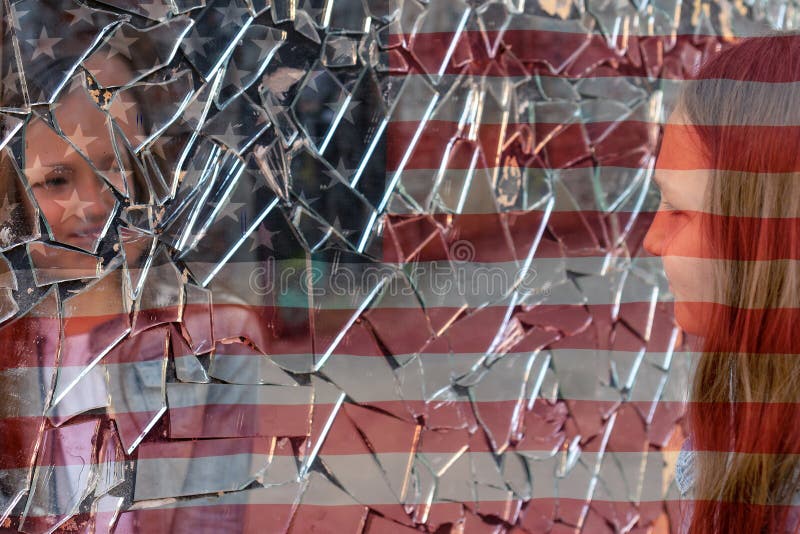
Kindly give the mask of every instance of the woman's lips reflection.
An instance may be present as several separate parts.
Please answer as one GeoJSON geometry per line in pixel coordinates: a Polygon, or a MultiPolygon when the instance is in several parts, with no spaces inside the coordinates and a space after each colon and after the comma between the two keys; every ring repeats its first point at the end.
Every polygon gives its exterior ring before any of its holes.
{"type": "Polygon", "coordinates": [[[102,235],[104,226],[94,226],[81,229],[77,231],[70,233],[68,237],[70,241],[79,241],[82,243],[94,244],[102,235]]]}

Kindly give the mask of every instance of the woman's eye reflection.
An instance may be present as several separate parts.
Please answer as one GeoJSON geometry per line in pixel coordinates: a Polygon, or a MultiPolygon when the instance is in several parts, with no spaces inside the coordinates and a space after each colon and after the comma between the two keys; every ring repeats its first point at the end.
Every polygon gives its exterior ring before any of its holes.
{"type": "Polygon", "coordinates": [[[64,188],[70,184],[69,180],[64,176],[56,176],[52,177],[48,177],[40,184],[47,190],[52,190],[57,189],[64,188]]]}
{"type": "Polygon", "coordinates": [[[62,178],[55,178],[53,179],[47,179],[44,183],[44,187],[48,190],[52,190],[61,187],[66,186],[67,184],[66,180],[62,178]]]}

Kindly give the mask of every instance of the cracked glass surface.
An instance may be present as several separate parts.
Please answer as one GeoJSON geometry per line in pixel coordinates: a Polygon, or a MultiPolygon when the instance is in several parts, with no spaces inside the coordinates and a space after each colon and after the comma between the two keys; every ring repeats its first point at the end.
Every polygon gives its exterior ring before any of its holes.
{"type": "Polygon", "coordinates": [[[684,80],[711,51],[770,28],[797,28],[800,12],[790,1],[749,2],[636,0],[619,2],[412,0],[1,0],[0,77],[0,525],[20,532],[515,532],[669,532],[680,523],[673,469],[686,432],[684,414],[692,356],[673,316],[671,295],[659,261],[642,250],[642,240],[657,204],[651,175],[661,130],[684,80]]]}

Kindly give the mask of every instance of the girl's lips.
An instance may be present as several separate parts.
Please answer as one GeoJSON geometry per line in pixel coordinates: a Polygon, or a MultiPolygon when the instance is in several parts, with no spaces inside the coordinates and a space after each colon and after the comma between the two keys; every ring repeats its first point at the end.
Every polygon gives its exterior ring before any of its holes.
{"type": "Polygon", "coordinates": [[[102,234],[103,227],[96,227],[92,228],[86,229],[76,232],[72,232],[69,236],[73,238],[91,238],[96,239],[102,234]]]}

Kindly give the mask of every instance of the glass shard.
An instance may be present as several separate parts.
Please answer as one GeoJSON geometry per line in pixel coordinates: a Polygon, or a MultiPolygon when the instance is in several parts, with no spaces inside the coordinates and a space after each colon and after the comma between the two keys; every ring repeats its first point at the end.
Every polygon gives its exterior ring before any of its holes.
{"type": "Polygon", "coordinates": [[[136,483],[133,497],[135,501],[150,500],[171,497],[198,495],[244,489],[267,469],[270,462],[270,444],[268,440],[252,438],[214,439],[195,441],[181,441],[157,443],[144,443],[140,446],[136,468],[136,483]]]}

